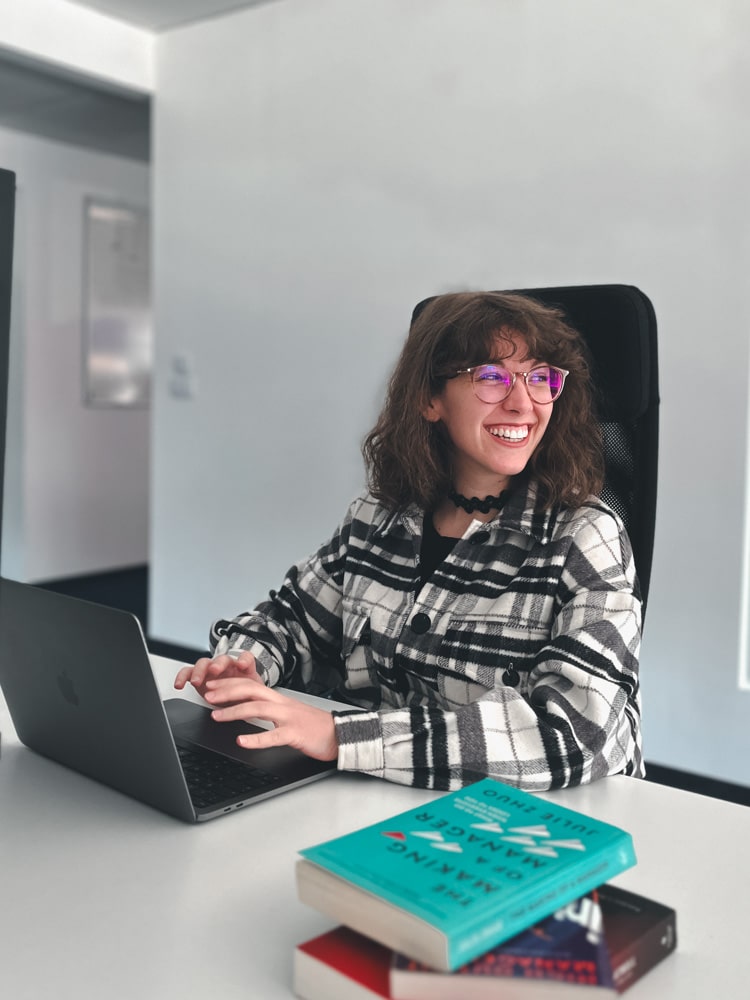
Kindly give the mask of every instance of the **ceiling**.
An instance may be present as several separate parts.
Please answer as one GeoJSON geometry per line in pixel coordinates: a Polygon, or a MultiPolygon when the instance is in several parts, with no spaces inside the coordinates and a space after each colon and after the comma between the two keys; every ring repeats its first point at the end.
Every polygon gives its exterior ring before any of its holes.
{"type": "MultiPolygon", "coordinates": [[[[3,57],[0,53],[0,126],[101,152],[146,162],[150,161],[150,100],[140,95],[116,94],[54,71],[45,65],[3,57]]],[[[258,5],[262,0],[115,0],[76,0],[80,5],[153,32],[158,32],[239,9],[258,5]]]]}
{"type": "Polygon", "coordinates": [[[198,20],[217,16],[221,14],[256,5],[263,0],[201,0],[74,0],[78,5],[90,8],[98,12],[155,32],[166,30],[198,20]]]}

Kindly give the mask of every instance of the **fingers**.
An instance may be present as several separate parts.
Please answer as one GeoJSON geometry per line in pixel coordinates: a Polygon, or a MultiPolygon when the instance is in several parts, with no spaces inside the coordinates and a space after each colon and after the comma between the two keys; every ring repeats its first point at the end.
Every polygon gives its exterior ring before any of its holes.
{"type": "Polygon", "coordinates": [[[219,722],[250,720],[252,719],[270,722],[275,726],[281,725],[302,707],[299,702],[266,687],[261,682],[245,679],[234,678],[206,682],[209,688],[204,696],[209,704],[218,706],[212,711],[212,717],[219,722]]]}
{"type": "Polygon", "coordinates": [[[195,686],[202,684],[206,675],[209,664],[212,662],[210,658],[201,658],[192,666],[182,667],[176,676],[174,683],[175,689],[182,690],[189,681],[195,686]]]}
{"type": "Polygon", "coordinates": [[[334,723],[330,712],[298,702],[253,680],[236,680],[208,682],[215,685],[206,695],[207,700],[221,706],[212,712],[212,717],[219,722],[254,720],[270,722],[275,728],[256,734],[242,734],[237,739],[238,746],[248,749],[259,749],[274,746],[288,745],[300,750],[309,756],[322,760],[335,760],[338,754],[334,723]]]}
{"type": "Polygon", "coordinates": [[[175,687],[179,689],[183,689],[188,682],[193,684],[193,686],[198,687],[203,684],[212,660],[208,657],[199,659],[193,666],[184,667],[178,673],[175,680],[175,687]]]}
{"type": "Polygon", "coordinates": [[[193,667],[188,666],[180,669],[177,674],[174,681],[174,687],[179,690],[183,689],[189,680],[192,673],[193,667]]]}
{"type": "Polygon", "coordinates": [[[275,727],[271,729],[259,733],[242,735],[237,737],[237,744],[244,749],[256,750],[288,745],[283,732],[279,729],[275,727]]]}
{"type": "MultiPolygon", "coordinates": [[[[304,711],[299,718],[296,712],[292,712],[284,723],[276,722],[274,729],[254,734],[242,734],[237,739],[238,745],[246,749],[260,749],[277,746],[291,746],[318,760],[337,760],[338,748],[332,716],[324,710],[313,708],[309,715],[304,711]]],[[[277,705],[274,710],[266,712],[261,718],[269,718],[273,721],[278,716],[277,705]]]]}
{"type": "Polygon", "coordinates": [[[270,701],[286,700],[283,695],[267,687],[257,675],[253,676],[209,678],[205,683],[205,692],[204,696],[209,702],[217,704],[224,704],[259,698],[266,698],[270,701]]]}
{"type": "Polygon", "coordinates": [[[286,717],[283,706],[259,700],[247,700],[242,702],[224,704],[213,710],[211,714],[213,719],[220,722],[260,720],[272,723],[276,726],[281,724],[286,717]]]}
{"type": "Polygon", "coordinates": [[[252,672],[256,671],[256,663],[255,656],[248,651],[242,651],[232,654],[227,654],[227,658],[234,664],[235,668],[244,672],[252,672]]]}
{"type": "Polygon", "coordinates": [[[233,655],[225,654],[213,658],[207,657],[200,658],[193,666],[187,666],[181,669],[176,676],[174,683],[175,689],[182,690],[188,682],[201,693],[208,682],[223,675],[231,677],[246,677],[260,680],[257,670],[254,654],[244,651],[233,655]]]}

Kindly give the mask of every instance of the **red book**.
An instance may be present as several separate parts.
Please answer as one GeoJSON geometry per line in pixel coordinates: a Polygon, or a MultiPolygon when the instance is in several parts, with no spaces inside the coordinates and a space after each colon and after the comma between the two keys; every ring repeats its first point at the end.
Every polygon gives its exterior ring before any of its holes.
{"type": "Polygon", "coordinates": [[[375,998],[390,998],[389,980],[392,954],[390,949],[344,926],[340,926],[297,946],[294,957],[294,993],[305,1000],[371,1000],[375,998]]]}
{"type": "Polygon", "coordinates": [[[639,895],[606,884],[452,973],[436,971],[394,952],[347,928],[339,927],[297,947],[295,957],[295,993],[304,1000],[369,1000],[376,997],[397,1000],[446,1000],[497,997],[499,989],[504,1000],[542,1000],[547,997],[559,1000],[599,1000],[622,993],[676,948],[676,911],[639,895]]]}

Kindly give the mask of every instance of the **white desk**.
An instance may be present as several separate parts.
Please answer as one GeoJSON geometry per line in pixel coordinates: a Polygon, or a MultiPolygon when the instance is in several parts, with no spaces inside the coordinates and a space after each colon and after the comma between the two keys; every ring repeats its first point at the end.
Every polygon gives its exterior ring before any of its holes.
{"type": "MultiPolygon", "coordinates": [[[[434,795],[355,775],[338,775],[201,826],[185,825],[39,757],[17,743],[5,706],[0,698],[0,996],[5,1000],[76,1000],[93,997],[109,1000],[193,1000],[271,1000],[291,997],[292,952],[295,944],[331,926],[327,919],[296,901],[293,871],[297,849],[420,804],[434,795]]],[[[678,951],[628,992],[628,997],[688,1000],[738,1000],[746,996],[749,974],[750,809],[631,779],[610,778],[585,788],[553,793],[562,803],[623,827],[632,832],[640,863],[616,882],[676,907],[678,914],[678,951]]],[[[154,657],[156,673],[168,692],[176,665],[154,657]]]]}

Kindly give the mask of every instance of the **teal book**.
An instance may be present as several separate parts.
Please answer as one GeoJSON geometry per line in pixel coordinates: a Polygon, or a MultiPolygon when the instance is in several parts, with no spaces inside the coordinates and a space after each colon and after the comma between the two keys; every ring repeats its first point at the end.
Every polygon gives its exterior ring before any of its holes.
{"type": "Polygon", "coordinates": [[[624,830],[490,779],[485,779],[396,816],[304,850],[296,868],[299,900],[378,942],[437,969],[452,971],[636,864],[632,837],[624,830]]]}

